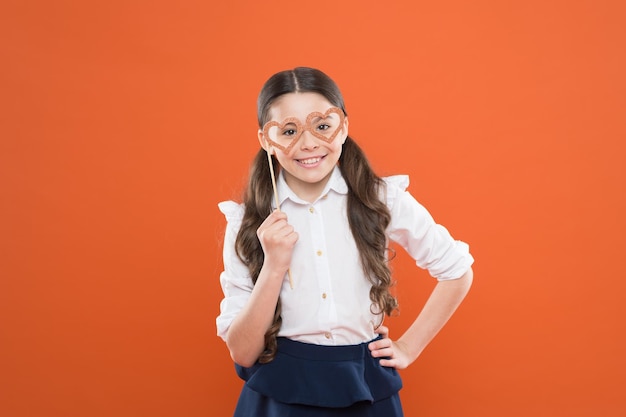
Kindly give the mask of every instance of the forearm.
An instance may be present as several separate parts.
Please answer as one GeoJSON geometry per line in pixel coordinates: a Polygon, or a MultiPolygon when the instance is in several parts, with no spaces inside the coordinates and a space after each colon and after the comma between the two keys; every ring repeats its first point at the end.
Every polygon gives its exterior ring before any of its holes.
{"type": "Polygon", "coordinates": [[[430,342],[442,328],[456,310],[470,289],[473,279],[473,272],[471,268],[461,278],[453,280],[438,282],[419,315],[409,328],[397,341],[398,344],[403,344],[410,357],[412,363],[422,352],[430,342]]]}
{"type": "Polygon", "coordinates": [[[265,334],[273,322],[274,313],[285,272],[272,271],[264,266],[261,271],[248,302],[233,321],[226,335],[226,342],[232,358],[237,364],[248,367],[253,365],[265,348],[265,334]]]}

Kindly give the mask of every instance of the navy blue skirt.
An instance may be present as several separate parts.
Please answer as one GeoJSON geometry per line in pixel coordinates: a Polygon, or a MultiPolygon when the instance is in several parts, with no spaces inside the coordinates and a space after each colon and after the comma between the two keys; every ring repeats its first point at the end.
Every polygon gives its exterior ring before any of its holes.
{"type": "Polygon", "coordinates": [[[402,381],[397,371],[393,368],[382,367],[379,363],[379,358],[372,357],[366,343],[347,346],[320,346],[279,338],[277,355],[272,362],[247,368],[235,365],[239,376],[245,382],[233,417],[322,417],[343,416],[366,417],[370,416],[401,417],[403,413],[398,392],[402,387],[402,381]]]}

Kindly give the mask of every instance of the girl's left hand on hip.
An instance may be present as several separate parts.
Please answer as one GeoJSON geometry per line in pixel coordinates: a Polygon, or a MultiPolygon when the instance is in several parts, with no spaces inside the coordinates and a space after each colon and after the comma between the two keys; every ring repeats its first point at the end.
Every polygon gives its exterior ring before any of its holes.
{"type": "Polygon", "coordinates": [[[382,336],[381,339],[371,342],[368,347],[373,358],[380,358],[380,366],[391,367],[398,369],[405,369],[411,362],[407,349],[402,342],[394,341],[389,338],[389,329],[385,326],[381,325],[374,331],[382,336]]]}

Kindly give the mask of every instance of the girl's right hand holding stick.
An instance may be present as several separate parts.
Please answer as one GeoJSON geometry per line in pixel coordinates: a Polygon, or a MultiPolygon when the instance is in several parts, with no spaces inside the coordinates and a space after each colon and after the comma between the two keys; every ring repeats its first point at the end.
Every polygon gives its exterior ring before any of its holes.
{"type": "Polygon", "coordinates": [[[257,230],[257,235],[263,249],[265,258],[263,267],[276,272],[282,277],[288,270],[290,265],[294,247],[298,239],[298,234],[291,225],[287,222],[287,214],[278,210],[274,210],[266,219],[257,230]]]}

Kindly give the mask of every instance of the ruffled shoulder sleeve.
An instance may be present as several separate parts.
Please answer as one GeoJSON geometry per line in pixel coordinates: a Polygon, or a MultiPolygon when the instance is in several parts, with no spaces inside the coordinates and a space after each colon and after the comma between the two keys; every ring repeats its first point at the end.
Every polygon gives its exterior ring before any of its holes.
{"type": "Polygon", "coordinates": [[[398,196],[406,191],[410,183],[408,175],[395,175],[391,176],[385,177],[382,178],[385,184],[384,196],[386,203],[389,208],[392,208],[398,196]]]}
{"type": "Polygon", "coordinates": [[[226,219],[229,223],[236,223],[240,225],[243,218],[244,212],[244,205],[233,201],[224,201],[219,203],[218,202],[218,207],[221,212],[225,215],[226,219]]]}

